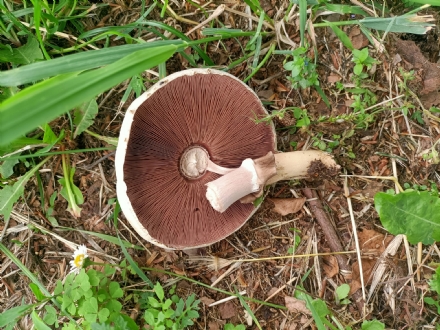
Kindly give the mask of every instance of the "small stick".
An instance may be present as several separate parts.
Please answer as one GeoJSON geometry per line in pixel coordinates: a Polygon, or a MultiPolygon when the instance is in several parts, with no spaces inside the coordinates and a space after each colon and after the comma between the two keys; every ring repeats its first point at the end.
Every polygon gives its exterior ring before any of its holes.
{"type": "MultiPolygon", "coordinates": [[[[317,193],[309,188],[304,188],[303,191],[304,194],[307,198],[311,209],[323,231],[329,245],[332,251],[342,251],[343,249],[342,245],[336,232],[333,226],[327,216],[324,210],[321,202],[318,197],[317,193]]],[[[343,271],[343,275],[351,274],[351,270],[348,265],[348,260],[345,255],[337,254],[335,256],[338,262],[339,268],[343,271]]],[[[358,290],[352,295],[355,302],[360,312],[364,314],[364,301],[358,290]]]]}
{"type": "Polygon", "coordinates": [[[225,9],[225,5],[223,4],[219,6],[214,10],[214,11],[207,19],[203,21],[199,24],[186,33],[184,34],[187,36],[198,29],[216,18],[223,13],[225,9]]]}
{"type": "MultiPolygon", "coordinates": [[[[215,302],[207,306],[210,307],[229,301],[237,298],[238,298],[237,296],[232,296],[225,298],[215,302]]],[[[248,291],[244,290],[238,293],[241,295],[247,294],[247,292],[248,291]]]]}

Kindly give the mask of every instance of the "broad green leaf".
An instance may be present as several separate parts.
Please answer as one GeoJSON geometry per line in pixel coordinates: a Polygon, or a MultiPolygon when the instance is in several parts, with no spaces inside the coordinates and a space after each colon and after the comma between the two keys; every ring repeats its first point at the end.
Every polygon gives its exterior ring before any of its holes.
{"type": "Polygon", "coordinates": [[[164,297],[164,291],[160,283],[158,281],[154,287],[154,290],[156,294],[160,301],[163,301],[164,297]]]}
{"type": "Polygon", "coordinates": [[[0,176],[4,179],[6,179],[10,177],[14,172],[13,173],[13,168],[19,161],[16,159],[7,159],[1,163],[0,166],[0,176]]]}
{"type": "Polygon", "coordinates": [[[37,126],[52,119],[107,90],[138,73],[164,62],[174,54],[178,47],[174,45],[169,45],[139,51],[131,54],[116,62],[99,69],[82,73],[74,73],[58,76],[36,84],[23,90],[7,100],[0,105],[0,121],[2,125],[0,129],[0,144],[7,144],[15,138],[28,132],[37,126]]]}
{"type": "Polygon", "coordinates": [[[34,306],[35,305],[24,305],[20,306],[14,307],[5,311],[0,314],[0,328],[5,326],[9,324],[10,323],[15,322],[15,320],[27,314],[34,306]]]}
{"type": "Polygon", "coordinates": [[[106,308],[102,308],[98,313],[98,318],[100,323],[106,322],[110,314],[109,310],[106,308]]]}
{"type": "Polygon", "coordinates": [[[47,123],[43,125],[44,134],[43,137],[43,143],[51,144],[56,142],[58,138],[57,137],[49,125],[47,123]]]}
{"type": "Polygon", "coordinates": [[[29,178],[25,176],[15,182],[13,186],[5,186],[0,192],[0,215],[4,216],[5,220],[8,220],[14,204],[22,195],[24,191],[24,188],[29,178]]]}
{"type": "Polygon", "coordinates": [[[362,324],[362,330],[381,330],[385,329],[385,325],[381,322],[377,320],[373,320],[371,321],[364,321],[362,324]]]}
{"type": "Polygon", "coordinates": [[[40,330],[51,330],[51,328],[47,326],[44,322],[38,315],[35,311],[32,311],[31,316],[32,320],[34,324],[35,329],[40,330]]]}
{"type": "Polygon", "coordinates": [[[394,235],[403,234],[407,235],[408,241],[413,244],[420,242],[424,244],[431,244],[435,241],[440,241],[440,199],[429,192],[411,191],[406,191],[399,194],[393,195],[381,192],[376,194],[374,198],[375,203],[375,207],[380,217],[381,222],[387,231],[394,235]]]}
{"type": "Polygon", "coordinates": [[[115,282],[111,282],[109,285],[109,292],[111,297],[114,298],[121,298],[123,295],[123,290],[120,288],[119,283],[115,282]]]}
{"type": "Polygon", "coordinates": [[[76,126],[74,133],[74,138],[75,138],[87,129],[93,124],[95,116],[98,112],[98,105],[95,99],[89,101],[82,104],[74,110],[74,123],[76,126]]]}
{"type": "Polygon", "coordinates": [[[336,288],[336,294],[339,300],[341,300],[347,297],[350,290],[350,286],[347,284],[343,284],[336,288]]]}
{"type": "Polygon", "coordinates": [[[437,267],[436,271],[431,280],[429,281],[430,289],[436,292],[438,293],[436,294],[440,294],[440,267],[437,267]]]}
{"type": "MultiPolygon", "coordinates": [[[[2,146],[0,142],[0,155],[3,155],[17,151],[17,150],[22,148],[27,147],[30,149],[30,146],[35,145],[41,145],[42,141],[43,140],[33,138],[21,137],[19,137],[8,144],[2,146]]],[[[7,158],[4,158],[0,157],[0,161],[1,161],[7,158]]]]}
{"type": "Polygon", "coordinates": [[[57,323],[57,313],[56,309],[52,306],[50,305],[46,305],[45,307],[46,313],[44,317],[43,318],[44,322],[48,324],[49,325],[53,325],[57,323]]]}
{"type": "Polygon", "coordinates": [[[75,172],[75,168],[66,169],[67,173],[65,173],[68,177],[64,177],[58,180],[60,184],[64,187],[61,189],[60,194],[68,201],[68,206],[67,210],[76,218],[80,217],[81,213],[81,209],[77,204],[81,205],[84,201],[84,199],[80,190],[73,182],[73,177],[75,172]]]}
{"type": "Polygon", "coordinates": [[[30,283],[29,286],[32,291],[34,294],[37,300],[40,301],[44,300],[46,297],[41,291],[39,287],[34,283],[30,283]]]}
{"type": "Polygon", "coordinates": [[[20,65],[21,64],[29,64],[38,60],[43,59],[43,55],[39,47],[38,41],[34,37],[29,37],[26,45],[22,46],[18,48],[4,49],[0,50],[0,62],[4,62],[8,63],[8,62],[20,65]]]}
{"type": "Polygon", "coordinates": [[[170,45],[178,46],[182,47],[186,44],[180,40],[175,40],[171,41],[158,41],[147,43],[117,46],[109,48],[78,53],[56,58],[49,61],[38,62],[20,67],[15,69],[0,72],[0,86],[5,86],[9,87],[22,85],[28,83],[34,82],[46,78],[68,73],[89,70],[113,63],[124,57],[140,50],[149,49],[170,45]]]}

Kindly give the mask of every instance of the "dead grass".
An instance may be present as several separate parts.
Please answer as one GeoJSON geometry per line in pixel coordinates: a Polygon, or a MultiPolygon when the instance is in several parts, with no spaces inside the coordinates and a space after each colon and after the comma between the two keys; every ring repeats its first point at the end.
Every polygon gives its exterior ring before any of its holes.
{"type": "MultiPolygon", "coordinates": [[[[268,188],[268,198],[304,197],[303,188],[312,188],[322,204],[330,225],[335,228],[339,244],[347,251],[357,250],[362,258],[353,253],[344,256],[344,268],[338,263],[337,254],[331,254],[331,243],[316,221],[316,215],[307,201],[298,213],[282,216],[274,211],[268,199],[245,226],[225,240],[196,252],[203,261],[180,251],[167,252],[141,240],[126,223],[122,214],[119,219],[119,232],[125,240],[146,247],[143,251],[128,249],[138,265],[170,271],[231,292],[236,288],[246,296],[289,307],[285,310],[249,303],[263,329],[314,329],[312,316],[287,302],[298,291],[304,291],[313,298],[321,298],[341,324],[359,328],[363,319],[378,319],[390,328],[400,329],[433,328],[438,321],[436,311],[423,304],[423,296],[429,294],[427,282],[435,269],[429,264],[439,262],[440,252],[436,245],[423,248],[421,264],[416,263],[416,246],[411,246],[401,237],[394,238],[382,229],[373,202],[374,193],[395,187],[389,180],[373,179],[366,176],[395,176],[400,183],[439,184],[438,165],[422,158],[439,138],[439,118],[425,111],[431,106],[440,103],[438,99],[439,81],[431,78],[429,91],[419,94],[426,86],[427,68],[436,67],[438,44],[432,46],[438,32],[432,31],[426,36],[415,38],[415,43],[400,38],[412,39],[410,35],[400,36],[389,34],[383,44],[385,51],[381,52],[371,47],[371,55],[379,61],[371,80],[364,81],[363,86],[375,93],[380,110],[366,127],[358,129],[353,121],[332,122],[323,120],[293,134],[287,128],[293,121],[277,121],[279,150],[292,150],[291,142],[295,142],[298,149],[310,149],[316,135],[325,142],[337,140],[334,136],[353,130],[353,134],[331,151],[348,177],[339,176],[311,182],[281,182],[268,188]],[[399,69],[415,70],[416,78],[408,88],[412,92],[408,98],[422,114],[424,124],[403,116],[399,110],[402,106],[399,69]],[[350,305],[336,305],[334,290],[343,283],[350,283],[350,305]],[[296,237],[301,237],[294,254],[311,255],[300,258],[276,259],[287,254],[296,237]],[[270,258],[256,262],[244,262],[239,259],[270,258]],[[414,60],[405,51],[409,46],[417,56],[414,60]],[[361,305],[352,298],[368,298],[361,305]],[[359,237],[358,249],[355,243],[356,233],[359,237]]],[[[111,152],[91,152],[73,156],[71,160],[78,165],[74,179],[86,198],[80,219],[75,219],[66,211],[67,205],[62,198],[56,199],[54,215],[60,224],[73,230],[63,230],[51,226],[41,211],[41,201],[36,179],[27,184],[24,198],[16,205],[7,229],[0,222],[0,231],[5,231],[2,241],[40,280],[51,292],[57,279],[63,279],[68,272],[68,262],[73,249],[79,244],[86,244],[94,261],[118,262],[124,256],[117,246],[76,229],[115,235],[116,231],[109,219],[114,209],[107,201],[116,197],[115,188],[114,157],[111,152]]],[[[335,116],[350,113],[354,95],[336,89],[336,81],[348,88],[352,85],[352,66],[350,52],[342,46],[329,28],[315,29],[318,57],[318,69],[321,85],[333,106],[328,109],[315,90],[291,90],[283,68],[284,56],[276,55],[248,82],[262,99],[271,101],[268,111],[296,105],[306,108],[311,119],[316,121],[322,116],[335,116]]],[[[221,329],[224,323],[246,324],[249,320],[237,299],[225,301],[226,296],[213,290],[180,280],[176,285],[182,296],[194,292],[201,300],[201,315],[193,329],[221,329]]],[[[29,281],[8,258],[0,254],[0,312],[35,300],[29,286],[29,281]]],[[[124,110],[131,100],[120,106],[120,101],[127,86],[121,84],[99,98],[100,112],[91,130],[104,136],[118,136],[124,110]]],[[[188,3],[169,1],[174,13],[168,12],[165,19],[161,19],[157,8],[152,12],[151,19],[161,20],[195,39],[200,38],[200,26],[189,22],[202,23],[207,18],[188,3]]],[[[90,28],[131,23],[139,17],[139,1],[117,1],[84,22],[90,28]]],[[[246,44],[245,37],[208,45],[207,51],[218,67],[226,66],[242,55],[238,42],[246,44]]],[[[219,21],[232,28],[247,29],[255,17],[244,11],[244,5],[226,1],[226,10],[212,21],[216,27],[219,21]]],[[[60,191],[56,179],[62,174],[59,157],[55,157],[41,172],[46,202],[53,191],[60,191]]],[[[299,42],[298,22],[293,20],[284,24],[283,37],[278,37],[277,44],[284,49],[299,42]]],[[[271,17],[278,19],[286,13],[287,1],[261,1],[262,5],[271,17]]],[[[69,144],[69,148],[90,148],[106,145],[89,135],[83,134],[69,144]]],[[[357,27],[347,27],[346,31],[357,48],[368,46],[368,42],[357,27]]],[[[186,69],[189,64],[178,54],[166,63],[168,74],[186,69]]],[[[242,79],[251,72],[245,61],[230,72],[242,79]]],[[[168,275],[152,272],[148,276],[165,284],[174,279],[168,275]]],[[[123,307],[127,314],[137,316],[135,303],[128,299],[123,307]]],[[[55,131],[68,127],[68,121],[62,118],[52,123],[55,131]]],[[[141,281],[133,276],[128,284],[127,293],[141,281]]],[[[20,329],[31,328],[30,318],[20,321],[20,329]]],[[[15,168],[16,177],[27,170],[20,165],[15,168]]],[[[144,74],[147,81],[156,79],[155,72],[144,74]]],[[[218,7],[212,3],[205,6],[209,14],[218,7]]]]}

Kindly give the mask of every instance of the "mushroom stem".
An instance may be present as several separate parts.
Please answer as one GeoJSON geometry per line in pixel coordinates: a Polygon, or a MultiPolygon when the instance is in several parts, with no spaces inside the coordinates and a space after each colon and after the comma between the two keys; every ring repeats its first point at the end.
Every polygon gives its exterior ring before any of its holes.
{"type": "Polygon", "coordinates": [[[206,197],[209,201],[212,207],[219,212],[223,213],[226,209],[236,201],[245,196],[259,190],[260,186],[258,183],[258,178],[254,163],[252,159],[245,159],[242,163],[240,167],[231,171],[227,174],[213,181],[206,184],[207,188],[206,197]]]}
{"type": "Polygon", "coordinates": [[[331,155],[325,152],[316,150],[308,150],[306,151],[296,151],[274,154],[276,167],[276,175],[270,178],[265,184],[270,184],[284,180],[289,180],[299,178],[303,178],[308,176],[308,171],[313,161],[320,161],[326,168],[330,169],[338,167],[331,155]]]}
{"type": "Polygon", "coordinates": [[[208,171],[223,175],[224,175],[236,169],[237,168],[226,168],[218,165],[213,162],[209,159],[208,160],[208,165],[206,169],[208,171]]]}
{"type": "Polygon", "coordinates": [[[245,159],[240,167],[207,184],[207,191],[206,196],[214,209],[220,212],[224,212],[231,204],[240,199],[246,203],[252,202],[261,191],[264,185],[271,184],[281,180],[286,180],[302,178],[312,175],[318,175],[321,173],[313,173],[312,164],[317,163],[315,171],[335,170],[339,168],[330,154],[321,151],[309,150],[274,154],[270,153],[254,161],[250,159],[245,159]]]}

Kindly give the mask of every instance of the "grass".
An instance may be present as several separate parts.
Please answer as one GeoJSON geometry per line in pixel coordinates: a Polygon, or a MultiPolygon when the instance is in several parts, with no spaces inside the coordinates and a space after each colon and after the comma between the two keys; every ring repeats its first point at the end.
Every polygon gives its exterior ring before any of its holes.
{"type": "MultiPolygon", "coordinates": [[[[209,324],[231,329],[253,324],[250,328],[266,329],[311,322],[319,329],[372,329],[403,326],[391,308],[392,301],[402,310],[416,310],[404,301],[426,301],[428,305],[418,306],[419,320],[411,320],[413,327],[432,325],[438,315],[436,275],[429,290],[421,277],[416,290],[407,283],[392,290],[406,290],[385,300],[380,292],[369,306],[374,320],[364,321],[362,311],[347,290],[355,285],[338,270],[331,277],[338,253],[328,253],[328,245],[310,224],[311,211],[306,208],[294,219],[267,228],[267,222],[281,219],[266,204],[240,232],[208,248],[208,260],[221,260],[223,271],[179,252],[166,252],[138,239],[125,223],[116,200],[113,155],[126,104],[168,74],[190,67],[212,67],[233,73],[257,92],[271,113],[265,118],[256,118],[256,122],[275,122],[281,150],[316,148],[332,152],[348,175],[346,185],[343,178],[328,178],[323,193],[347,251],[351,252],[351,238],[380,224],[371,196],[356,198],[376,180],[385,191],[391,184],[377,178],[389,178],[415,186],[433,187],[440,177],[432,166],[438,163],[438,108],[426,105],[413,86],[420,77],[413,71],[405,70],[403,62],[394,64],[389,52],[401,33],[425,35],[437,24],[430,15],[437,1],[407,2],[394,8],[361,0],[360,6],[331,4],[324,1],[287,1],[279,8],[263,6],[263,1],[249,0],[235,7],[226,4],[222,15],[211,17],[217,6],[188,1],[181,7],[170,1],[142,1],[92,4],[82,1],[49,2],[41,0],[20,3],[0,0],[0,93],[0,238],[2,289],[0,327],[23,327],[77,329],[138,329],[143,323],[159,328],[206,328],[209,324]],[[79,244],[86,244],[89,251],[79,275],[67,275],[69,257],[79,244]],[[233,306],[236,316],[227,316],[227,307],[209,307],[209,300],[221,301],[228,295],[237,299],[219,306],[233,306]],[[283,299],[289,297],[309,311],[300,313],[283,299]],[[336,22],[327,21],[326,10],[341,16],[336,22]],[[349,216],[358,220],[347,226],[345,219],[349,216]],[[355,45],[356,37],[364,41],[362,48],[355,45]],[[218,278],[221,289],[210,285],[218,278]],[[334,188],[347,187],[345,194],[334,188]],[[297,243],[295,233],[302,238],[297,243]]],[[[290,198],[301,193],[304,182],[286,182],[267,190],[271,197],[290,198]]],[[[435,268],[422,262],[439,263],[438,258],[425,253],[425,259],[418,258],[417,270],[429,278],[435,268]]],[[[368,246],[374,235],[357,247],[358,254],[371,252],[379,260],[382,248],[368,246]]],[[[409,270],[387,271],[391,283],[399,283],[398,274],[409,270]]],[[[397,234],[395,219],[386,228],[397,234]]],[[[416,246],[405,250],[415,255],[416,246]]],[[[436,197],[439,191],[428,188],[436,197]]],[[[377,229],[376,236],[387,233],[377,229]]]]}

